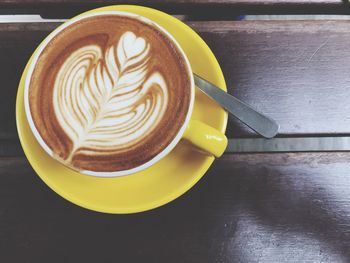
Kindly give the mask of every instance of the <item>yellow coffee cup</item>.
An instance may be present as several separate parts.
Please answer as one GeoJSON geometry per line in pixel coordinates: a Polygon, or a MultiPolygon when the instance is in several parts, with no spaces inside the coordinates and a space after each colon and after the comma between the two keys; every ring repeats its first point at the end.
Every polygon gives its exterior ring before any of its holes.
{"type": "MultiPolygon", "coordinates": [[[[227,139],[224,134],[212,127],[200,121],[191,118],[195,99],[195,86],[193,78],[193,73],[189,61],[180,45],[172,35],[166,30],[153,21],[142,16],[127,12],[115,11],[110,10],[83,14],[68,21],[60,26],[55,30],[42,42],[31,61],[25,81],[24,94],[25,113],[30,127],[35,137],[40,145],[50,156],[55,157],[52,151],[43,139],[35,126],[31,113],[29,98],[30,83],[34,69],[39,58],[46,46],[50,44],[51,40],[59,33],[66,28],[71,26],[84,19],[94,16],[112,15],[121,16],[126,16],[141,20],[164,33],[177,47],[182,54],[187,68],[190,73],[191,93],[190,101],[185,119],[180,129],[174,138],[163,150],[150,160],[136,167],[126,170],[107,172],[103,172],[83,170],[78,171],[83,174],[101,177],[111,177],[122,176],[137,173],[153,165],[171,152],[181,139],[187,140],[197,149],[201,150],[204,154],[208,154],[217,157],[221,156],[227,145],[227,139]]],[[[62,160],[58,159],[57,160],[62,162],[62,160]]]]}

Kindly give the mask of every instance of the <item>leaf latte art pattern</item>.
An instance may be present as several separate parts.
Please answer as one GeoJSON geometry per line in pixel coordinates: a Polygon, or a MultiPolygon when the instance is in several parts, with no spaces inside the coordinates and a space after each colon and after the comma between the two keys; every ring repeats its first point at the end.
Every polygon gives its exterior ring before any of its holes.
{"type": "Polygon", "coordinates": [[[138,143],[157,126],[165,112],[168,101],[168,89],[164,78],[160,72],[149,72],[148,67],[150,59],[150,45],[144,39],[129,31],[122,34],[118,42],[108,47],[104,53],[99,45],[86,45],[73,52],[64,62],[58,72],[54,84],[53,95],[54,111],[61,127],[74,144],[67,160],[69,161],[75,154],[80,153],[97,155],[109,153],[113,154],[138,143]]]}

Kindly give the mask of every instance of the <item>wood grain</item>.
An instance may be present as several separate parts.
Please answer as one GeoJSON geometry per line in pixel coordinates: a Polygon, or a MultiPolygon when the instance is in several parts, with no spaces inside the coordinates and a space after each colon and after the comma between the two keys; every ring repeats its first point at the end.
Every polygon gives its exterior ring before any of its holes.
{"type": "Polygon", "coordinates": [[[93,8],[109,5],[122,4],[133,4],[152,7],[174,14],[181,14],[189,16],[191,19],[202,20],[227,20],[237,19],[237,16],[247,14],[349,14],[350,8],[347,0],[328,0],[324,1],[318,0],[285,0],[281,1],[275,0],[215,0],[169,0],[165,1],[161,0],[130,0],[126,2],[121,0],[0,0],[0,13],[4,14],[23,13],[39,13],[45,17],[50,17],[54,18],[61,17],[70,17],[74,15],[93,8]]]}
{"type": "MultiPolygon", "coordinates": [[[[329,135],[350,134],[350,107],[348,101],[350,95],[348,71],[350,67],[350,50],[347,45],[350,37],[350,22],[344,21],[241,21],[239,22],[187,22],[190,26],[200,34],[212,49],[222,67],[229,88],[229,92],[261,111],[276,119],[281,125],[281,136],[329,135]]],[[[20,76],[26,62],[35,48],[46,35],[58,25],[57,23],[44,23],[22,24],[0,24],[0,64],[2,84],[2,92],[7,96],[0,96],[0,111],[4,113],[0,115],[0,138],[16,138],[15,117],[14,111],[15,97],[20,76]]],[[[232,138],[237,137],[255,137],[254,133],[234,119],[230,119],[227,135],[232,138]]]]}
{"type": "Polygon", "coordinates": [[[117,259],[122,262],[211,262],[320,262],[329,263],[350,262],[350,182],[349,178],[350,164],[350,154],[305,153],[303,154],[262,154],[228,155],[218,160],[207,175],[189,192],[172,203],[158,209],[140,214],[128,215],[107,215],[88,211],[69,203],[51,191],[34,173],[24,158],[0,158],[0,173],[2,181],[0,185],[0,245],[1,249],[0,262],[102,262],[117,259]]]}
{"type": "MultiPolygon", "coordinates": [[[[322,21],[305,21],[301,22],[291,21],[253,21],[251,22],[194,22],[189,24],[198,31],[207,42],[217,57],[222,67],[231,93],[254,107],[272,117],[281,124],[281,135],[320,134],[345,134],[350,132],[350,119],[347,114],[350,80],[347,76],[350,58],[350,52],[347,47],[347,43],[350,32],[350,22],[322,21]]],[[[229,126],[229,136],[245,136],[252,134],[247,129],[233,120],[229,126]]]]}
{"type": "MultiPolygon", "coordinates": [[[[142,0],[130,0],[127,2],[134,3],[144,3],[148,2],[149,4],[165,2],[171,4],[177,4],[188,3],[202,5],[215,5],[232,4],[230,5],[245,4],[247,5],[252,4],[269,5],[284,4],[292,5],[305,4],[315,4],[332,5],[336,5],[344,2],[340,0],[214,0],[216,1],[210,0],[165,0],[167,1],[159,0],[152,0],[148,1],[142,0]]],[[[1,4],[6,5],[21,5],[28,4],[26,5],[35,4],[45,4],[45,3],[54,5],[71,4],[75,4],[98,3],[103,4],[124,2],[120,0],[0,0],[1,4]]]]}

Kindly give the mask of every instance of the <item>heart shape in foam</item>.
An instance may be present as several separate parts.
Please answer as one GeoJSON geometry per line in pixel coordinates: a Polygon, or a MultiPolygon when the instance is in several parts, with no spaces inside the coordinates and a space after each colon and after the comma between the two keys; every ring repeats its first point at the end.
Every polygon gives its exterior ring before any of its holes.
{"type": "Polygon", "coordinates": [[[130,32],[125,33],[123,37],[122,42],[123,49],[125,53],[126,57],[126,59],[130,59],[134,57],[136,57],[141,54],[140,53],[144,51],[146,47],[146,41],[141,37],[137,37],[134,33],[129,31],[130,32]]]}

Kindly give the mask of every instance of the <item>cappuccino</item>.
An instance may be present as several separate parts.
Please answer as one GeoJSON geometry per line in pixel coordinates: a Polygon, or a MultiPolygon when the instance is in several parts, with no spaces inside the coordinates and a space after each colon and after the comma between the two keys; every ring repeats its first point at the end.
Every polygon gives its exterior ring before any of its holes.
{"type": "Polygon", "coordinates": [[[182,52],[170,37],[157,27],[138,18],[125,15],[104,14],[84,18],[66,27],[52,38],[39,55],[30,78],[29,87],[29,102],[30,114],[36,129],[54,157],[73,169],[100,172],[112,172],[132,169],[150,161],[165,149],[174,139],[185,122],[191,100],[191,72],[182,52]]]}

